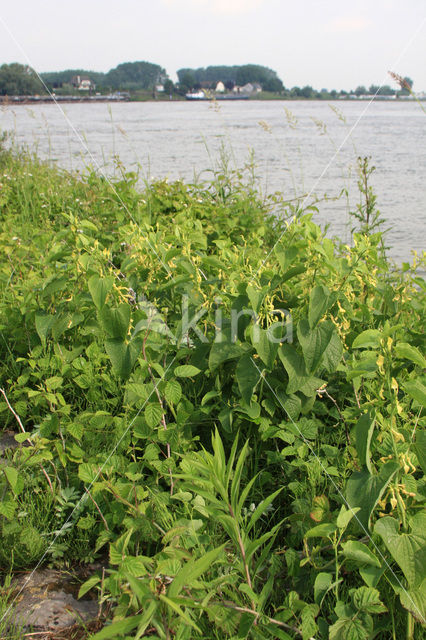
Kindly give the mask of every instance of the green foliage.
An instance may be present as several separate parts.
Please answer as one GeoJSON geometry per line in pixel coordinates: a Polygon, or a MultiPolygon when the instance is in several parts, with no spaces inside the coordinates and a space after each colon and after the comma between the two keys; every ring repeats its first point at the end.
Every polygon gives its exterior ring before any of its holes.
{"type": "Polygon", "coordinates": [[[167,77],[165,70],[159,65],[143,61],[129,62],[120,64],[105,75],[104,82],[105,86],[110,86],[116,89],[128,90],[137,89],[152,89],[156,83],[167,77]]]}
{"type": "Polygon", "coordinates": [[[413,265],[400,272],[388,263],[380,229],[364,228],[353,234],[352,248],[325,237],[309,210],[301,211],[277,196],[262,200],[240,173],[218,172],[211,184],[155,183],[138,191],[136,174],[124,174],[111,185],[97,175],[65,175],[27,156],[0,152],[1,261],[0,334],[0,415],[6,430],[16,429],[18,415],[25,433],[17,435],[18,448],[4,451],[0,474],[1,567],[29,568],[42,559],[58,564],[92,559],[109,549],[109,566],[104,579],[92,576],[81,592],[93,588],[114,606],[112,619],[97,637],[220,638],[390,638],[410,629],[410,638],[421,637],[424,612],[425,392],[424,363],[424,283],[413,265]]]}
{"type": "Polygon", "coordinates": [[[196,69],[184,68],[177,71],[179,83],[189,88],[193,88],[197,85],[209,83],[213,89],[220,80],[226,85],[238,85],[242,86],[248,83],[259,83],[265,91],[280,92],[283,88],[282,82],[278,77],[275,71],[260,65],[248,64],[237,66],[210,66],[206,68],[200,68],[196,69]]]}
{"type": "Polygon", "coordinates": [[[166,80],[167,76],[166,72],[160,65],[149,62],[141,61],[123,63],[105,73],[76,69],[67,70],[55,72],[46,72],[41,74],[41,76],[48,86],[52,89],[60,88],[64,85],[71,85],[73,76],[86,76],[96,85],[97,89],[120,90],[152,90],[156,83],[166,80]]]}
{"type": "Polygon", "coordinates": [[[42,83],[35,72],[31,67],[17,63],[5,64],[0,66],[0,95],[26,95],[43,94],[46,92],[42,83]]]}

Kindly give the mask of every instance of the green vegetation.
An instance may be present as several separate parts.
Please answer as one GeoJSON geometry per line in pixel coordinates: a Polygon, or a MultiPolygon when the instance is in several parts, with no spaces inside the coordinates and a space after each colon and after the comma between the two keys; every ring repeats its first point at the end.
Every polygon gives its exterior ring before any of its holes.
{"type": "Polygon", "coordinates": [[[210,66],[206,68],[191,69],[187,68],[181,69],[177,71],[178,79],[181,86],[189,90],[208,85],[208,88],[214,88],[219,81],[223,82],[226,87],[231,88],[236,85],[242,86],[248,83],[259,83],[265,91],[280,92],[283,88],[283,83],[278,77],[275,71],[260,65],[249,64],[238,66],[210,66]]]}
{"type": "MultiPolygon", "coordinates": [[[[236,66],[212,66],[197,69],[185,68],[178,71],[178,82],[175,86],[168,76],[166,70],[157,64],[143,61],[123,63],[105,73],[76,69],[62,71],[41,73],[40,77],[50,91],[65,95],[82,94],[73,81],[77,77],[89,79],[91,83],[90,90],[104,94],[114,91],[132,91],[132,100],[167,99],[173,95],[177,99],[189,91],[196,90],[201,88],[214,90],[218,82],[222,82],[229,92],[236,86],[240,87],[250,83],[261,86],[262,92],[255,95],[257,99],[322,99],[331,100],[352,95],[406,96],[412,93],[413,82],[409,77],[401,78],[400,89],[396,90],[387,85],[380,87],[372,84],[368,90],[363,86],[359,86],[352,92],[322,89],[318,91],[309,86],[285,88],[277,73],[268,67],[252,64],[236,66]],[[156,85],[163,85],[163,91],[156,92],[156,85]]],[[[23,95],[46,94],[46,89],[34,70],[29,67],[16,63],[9,65],[5,64],[0,67],[0,95],[23,95]]]]}
{"type": "Polygon", "coordinates": [[[74,76],[88,77],[96,87],[97,91],[103,92],[121,90],[119,91],[138,90],[152,90],[156,84],[166,81],[167,75],[165,71],[160,65],[143,61],[122,63],[105,73],[96,72],[84,70],[70,70],[55,72],[48,72],[39,74],[50,89],[57,91],[62,89],[67,92],[72,92],[72,80],[74,76]]]}
{"type": "Polygon", "coordinates": [[[350,247],[327,237],[311,219],[315,206],[304,209],[277,194],[263,201],[244,173],[220,169],[208,185],[159,182],[138,188],[138,177],[118,164],[112,185],[91,171],[86,176],[65,174],[25,154],[2,150],[0,157],[1,264],[0,333],[0,416],[5,429],[18,431],[19,448],[4,452],[1,464],[1,568],[5,572],[31,567],[40,561],[60,566],[102,558],[106,568],[82,586],[81,593],[98,588],[100,601],[113,603],[112,618],[94,638],[221,639],[316,639],[344,640],[422,638],[425,613],[425,405],[426,399],[424,341],[425,284],[416,271],[425,262],[395,270],[386,258],[367,160],[359,162],[361,202],[353,217],[356,226],[350,247]]]}
{"type": "Polygon", "coordinates": [[[45,89],[33,69],[28,66],[16,63],[4,64],[0,66],[0,95],[32,95],[45,93],[45,89]]]}

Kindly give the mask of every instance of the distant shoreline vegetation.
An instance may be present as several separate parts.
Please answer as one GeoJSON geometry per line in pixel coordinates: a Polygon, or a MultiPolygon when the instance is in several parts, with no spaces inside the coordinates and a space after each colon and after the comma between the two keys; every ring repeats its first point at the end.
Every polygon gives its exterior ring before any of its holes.
{"type": "Polygon", "coordinates": [[[25,97],[29,99],[54,94],[56,98],[85,99],[92,101],[110,99],[137,100],[184,100],[187,93],[204,92],[207,99],[225,95],[234,96],[243,95],[250,98],[267,100],[278,99],[288,100],[297,99],[367,99],[375,95],[383,99],[409,98],[413,82],[409,77],[404,78],[405,86],[395,89],[388,85],[380,86],[372,85],[368,88],[360,85],[352,91],[323,89],[317,90],[310,86],[286,88],[274,70],[260,65],[252,64],[233,66],[211,66],[204,68],[184,68],[177,71],[178,82],[174,83],[169,77],[166,70],[158,64],[144,61],[122,63],[105,73],[78,69],[73,69],[39,74],[31,67],[17,63],[0,65],[0,98],[3,103],[6,97],[25,97]]]}

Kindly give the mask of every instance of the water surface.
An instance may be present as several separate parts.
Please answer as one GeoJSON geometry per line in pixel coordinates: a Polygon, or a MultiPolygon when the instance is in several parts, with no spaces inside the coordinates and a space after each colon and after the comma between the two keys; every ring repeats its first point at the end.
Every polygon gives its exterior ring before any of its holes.
{"type": "Polygon", "coordinates": [[[416,103],[376,102],[368,106],[361,102],[282,101],[272,102],[250,101],[213,104],[205,102],[90,104],[85,103],[61,105],[64,113],[55,105],[10,106],[0,108],[0,130],[14,130],[16,143],[31,146],[40,156],[68,169],[83,169],[87,164],[110,174],[114,173],[114,156],[118,156],[127,169],[139,168],[145,179],[167,177],[171,179],[205,180],[220,163],[221,150],[225,149],[232,167],[243,167],[254,153],[256,182],[264,194],[282,190],[288,199],[306,194],[308,203],[315,195],[335,198],[345,189],[349,197],[321,203],[315,218],[319,224],[330,224],[330,232],[350,241],[350,218],[348,213],[360,201],[357,189],[356,160],[358,156],[370,156],[376,168],[371,183],[377,196],[378,206],[391,228],[387,237],[391,256],[398,262],[412,260],[411,249],[419,251],[425,249],[426,195],[426,117],[416,103]]]}

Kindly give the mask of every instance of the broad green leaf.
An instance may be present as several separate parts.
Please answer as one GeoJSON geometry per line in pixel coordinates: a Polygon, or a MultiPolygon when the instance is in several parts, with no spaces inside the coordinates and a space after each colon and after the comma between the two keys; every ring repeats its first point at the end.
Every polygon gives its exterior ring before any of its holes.
{"type": "Polygon", "coordinates": [[[245,414],[252,420],[256,420],[260,417],[261,409],[261,405],[254,400],[252,400],[250,404],[247,404],[243,401],[241,401],[240,405],[234,409],[237,411],[245,414]]]}
{"type": "Polygon", "coordinates": [[[85,483],[90,484],[94,483],[97,479],[99,475],[99,471],[94,464],[88,463],[83,463],[79,465],[78,472],[78,477],[85,483]]]}
{"type": "Polygon", "coordinates": [[[387,568],[385,564],[380,568],[378,568],[372,565],[362,565],[358,567],[359,572],[366,585],[370,587],[376,587],[387,568]]]}
{"type": "Polygon", "coordinates": [[[55,341],[58,341],[61,336],[71,327],[72,322],[72,318],[71,314],[66,314],[60,315],[58,313],[52,327],[52,336],[55,341]]]}
{"type": "Polygon", "coordinates": [[[314,587],[314,599],[316,604],[320,605],[322,600],[330,588],[333,582],[333,577],[331,573],[320,572],[317,576],[315,580],[314,587]]]}
{"type": "Polygon", "coordinates": [[[104,307],[107,295],[111,290],[114,284],[114,276],[109,276],[102,278],[94,274],[88,281],[88,287],[94,303],[98,310],[100,310],[104,307]]]}
{"type": "Polygon", "coordinates": [[[107,339],[105,342],[105,349],[111,361],[114,371],[121,377],[125,379],[128,378],[142,349],[142,341],[140,338],[136,338],[127,343],[119,338],[117,339],[107,339]]]}
{"type": "Polygon", "coordinates": [[[230,433],[232,429],[233,417],[233,412],[231,408],[226,406],[219,412],[218,417],[219,419],[223,428],[226,432],[230,433]]]}
{"type": "Polygon", "coordinates": [[[330,293],[326,286],[318,285],[313,288],[310,293],[308,317],[310,329],[313,329],[327,310],[329,305],[329,297],[330,293]]]}
{"type": "Polygon", "coordinates": [[[279,348],[278,353],[280,358],[289,377],[289,382],[287,386],[287,393],[292,393],[295,391],[299,390],[300,385],[305,381],[307,377],[306,370],[303,358],[299,354],[292,345],[284,344],[279,348]]]}
{"type": "Polygon", "coordinates": [[[142,615],[135,615],[127,618],[123,620],[118,621],[106,626],[92,637],[92,640],[104,640],[113,638],[117,638],[121,636],[125,636],[137,627],[142,618],[142,615]]]}
{"type": "Polygon", "coordinates": [[[126,555],[120,565],[120,572],[126,575],[127,579],[131,577],[136,578],[146,575],[150,565],[151,559],[144,556],[138,556],[126,555]]]}
{"type": "Polygon", "coordinates": [[[236,378],[241,395],[246,404],[250,405],[252,396],[255,388],[259,381],[261,376],[261,368],[256,365],[251,355],[249,354],[244,354],[239,360],[236,369],[236,378]]]}
{"type": "Polygon", "coordinates": [[[339,618],[333,625],[329,627],[329,640],[368,640],[373,629],[373,623],[370,616],[363,618],[356,617],[352,618],[339,618]]]}
{"type": "Polygon", "coordinates": [[[334,328],[330,341],[323,355],[321,365],[328,373],[334,373],[342,359],[343,353],[343,345],[336,328],[334,328]]]}
{"type": "MultiPolygon", "coordinates": [[[[275,623],[271,623],[263,625],[263,628],[271,635],[267,637],[269,637],[278,640],[293,640],[295,635],[291,636],[285,632],[282,628],[278,627],[275,623]]],[[[240,638],[244,638],[247,636],[242,636],[240,638]]],[[[241,639],[237,636],[239,640],[241,639]]]]}
{"type": "Polygon", "coordinates": [[[421,585],[414,590],[399,589],[399,594],[402,606],[407,610],[421,623],[425,624],[426,618],[426,578],[422,581],[421,585]]]}
{"type": "Polygon", "coordinates": [[[174,370],[174,375],[178,377],[187,378],[194,377],[200,373],[201,371],[200,369],[192,365],[187,364],[185,365],[181,365],[177,366],[174,370]]]}
{"type": "Polygon", "coordinates": [[[302,640],[309,640],[314,637],[318,629],[315,619],[319,612],[318,606],[314,604],[308,604],[302,609],[301,616],[301,624],[302,640]]]}
{"type": "Polygon", "coordinates": [[[416,434],[416,438],[414,448],[416,454],[420,465],[422,469],[424,474],[426,474],[426,430],[417,430],[416,434]]]}
{"type": "Polygon", "coordinates": [[[253,614],[245,613],[241,616],[239,624],[237,635],[235,636],[235,640],[240,640],[244,639],[248,637],[255,621],[255,617],[253,614]]]}
{"type": "Polygon", "coordinates": [[[244,354],[243,349],[238,345],[232,342],[225,340],[221,342],[214,342],[211,348],[209,356],[209,367],[212,372],[221,364],[226,361],[238,358],[244,354]]]}
{"type": "Polygon", "coordinates": [[[165,389],[165,396],[168,403],[172,405],[177,405],[182,397],[182,388],[180,384],[177,380],[171,380],[167,382],[165,389]]]}
{"type": "Polygon", "coordinates": [[[31,439],[32,433],[30,432],[23,432],[15,434],[14,439],[19,443],[25,442],[27,440],[31,439]]]}
{"type": "Polygon", "coordinates": [[[258,314],[263,299],[265,295],[265,291],[257,289],[249,284],[246,288],[247,295],[250,301],[251,307],[258,314]]]}
{"type": "Polygon", "coordinates": [[[426,533],[425,529],[412,531],[409,533],[399,533],[399,524],[397,520],[389,516],[385,516],[377,521],[374,530],[382,539],[386,547],[403,572],[408,582],[410,588],[418,587],[424,579],[426,574],[426,533]]]}
{"type": "Polygon", "coordinates": [[[268,369],[272,370],[278,347],[278,342],[271,340],[271,337],[268,331],[258,326],[253,326],[251,333],[251,339],[254,347],[261,360],[268,369]]]}
{"type": "Polygon", "coordinates": [[[18,488],[19,475],[18,470],[14,467],[10,467],[8,466],[3,468],[3,471],[9,483],[12,490],[15,494],[19,493],[18,488]]]}
{"type": "Polygon", "coordinates": [[[373,329],[369,329],[364,331],[356,337],[352,344],[352,349],[359,348],[377,348],[380,346],[380,342],[382,338],[382,334],[379,330],[373,329]]]}
{"type": "Polygon", "coordinates": [[[302,273],[306,272],[306,265],[304,264],[300,264],[290,268],[282,274],[281,278],[281,282],[283,283],[302,273]]]}
{"type": "Polygon", "coordinates": [[[330,342],[335,329],[333,323],[329,320],[321,323],[313,329],[311,329],[306,319],[301,319],[298,324],[297,331],[298,338],[302,348],[306,369],[309,374],[313,374],[319,366],[322,358],[330,342]]]}
{"type": "Polygon", "coordinates": [[[12,500],[5,499],[3,498],[0,502],[0,515],[4,516],[5,517],[9,520],[13,518],[15,511],[18,505],[16,501],[12,500]]]}
{"type": "Polygon", "coordinates": [[[359,510],[359,508],[350,509],[346,509],[346,508],[343,504],[337,518],[336,523],[339,529],[345,529],[349,523],[359,510]]]}
{"type": "Polygon", "coordinates": [[[290,246],[284,248],[279,244],[275,247],[274,252],[283,271],[289,268],[290,265],[299,257],[300,253],[299,248],[295,246],[290,246]]]}
{"type": "Polygon", "coordinates": [[[324,381],[308,375],[306,369],[303,357],[299,355],[292,345],[288,344],[284,344],[279,348],[278,353],[281,360],[288,375],[289,381],[285,392],[290,395],[300,390],[304,395],[309,396],[314,395],[317,389],[323,385],[324,381]]]}
{"type": "Polygon", "coordinates": [[[319,496],[315,496],[313,500],[313,504],[309,516],[316,522],[321,522],[326,518],[330,511],[330,506],[328,498],[324,494],[319,496]]]}
{"type": "Polygon", "coordinates": [[[388,485],[399,468],[397,463],[389,461],[381,468],[379,475],[373,475],[369,473],[366,467],[360,472],[354,472],[347,482],[346,497],[351,508],[360,507],[360,511],[357,514],[357,519],[365,530],[369,528],[371,516],[378,502],[384,493],[388,485]]]}
{"type": "Polygon", "coordinates": [[[414,347],[407,343],[400,342],[396,345],[395,349],[395,353],[397,357],[403,359],[407,359],[413,362],[422,368],[422,369],[426,369],[426,358],[422,354],[417,347],[414,347]]]}
{"type": "Polygon", "coordinates": [[[127,337],[130,320],[131,310],[128,304],[123,303],[118,308],[110,308],[105,306],[97,313],[102,327],[110,339],[119,339],[123,340],[127,337]]]}
{"type": "Polygon", "coordinates": [[[351,595],[352,600],[355,607],[358,611],[363,611],[367,613],[382,613],[388,611],[381,601],[379,592],[374,588],[362,586],[352,592],[351,595]]]}
{"type": "Polygon", "coordinates": [[[323,523],[314,527],[307,531],[305,535],[306,538],[321,537],[328,537],[336,531],[336,525],[333,523],[323,523]]]}
{"type": "Polygon", "coordinates": [[[202,407],[206,405],[211,399],[220,397],[220,392],[214,389],[209,391],[202,397],[201,404],[202,407]]]}
{"type": "Polygon", "coordinates": [[[372,473],[372,468],[370,458],[370,451],[371,441],[375,425],[375,417],[373,412],[369,412],[360,417],[355,427],[355,432],[356,448],[359,460],[362,466],[366,466],[369,472],[372,473]]]}
{"type": "Polygon", "coordinates": [[[415,400],[424,407],[426,407],[426,387],[420,379],[415,379],[417,380],[412,380],[408,381],[403,385],[403,389],[415,400]]]}
{"type": "Polygon", "coordinates": [[[78,598],[80,599],[81,598],[93,588],[93,587],[101,582],[101,578],[97,575],[92,575],[89,579],[84,582],[81,586],[78,593],[78,598]]]}
{"type": "Polygon", "coordinates": [[[39,336],[43,346],[45,346],[48,335],[56,320],[55,316],[41,312],[37,312],[35,316],[35,325],[37,333],[39,336]]]}
{"type": "Polygon", "coordinates": [[[300,415],[302,404],[301,399],[295,394],[288,395],[281,389],[277,389],[276,395],[280,404],[289,418],[294,421],[297,421],[300,415]]]}
{"type": "Polygon", "coordinates": [[[56,390],[61,387],[63,382],[63,378],[59,376],[53,376],[46,379],[45,380],[45,385],[49,392],[56,390]]]}
{"type": "Polygon", "coordinates": [[[154,402],[146,405],[144,412],[145,419],[148,425],[152,428],[156,427],[160,423],[163,413],[163,412],[159,403],[154,403],[154,402]]]}
{"type": "Polygon", "coordinates": [[[342,544],[342,552],[345,557],[358,563],[361,564],[374,566],[381,569],[381,564],[379,560],[376,556],[364,543],[357,541],[352,541],[352,540],[342,544]]]}

